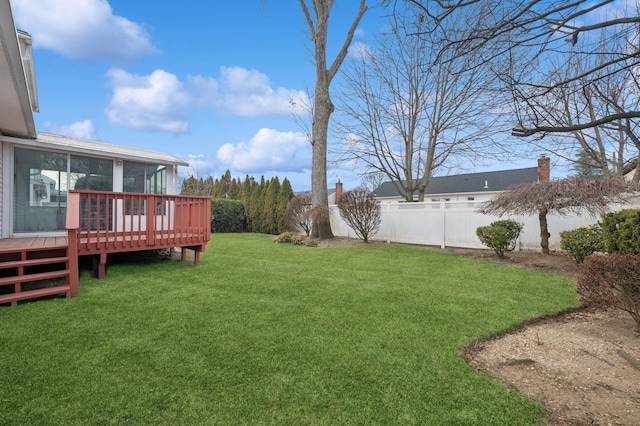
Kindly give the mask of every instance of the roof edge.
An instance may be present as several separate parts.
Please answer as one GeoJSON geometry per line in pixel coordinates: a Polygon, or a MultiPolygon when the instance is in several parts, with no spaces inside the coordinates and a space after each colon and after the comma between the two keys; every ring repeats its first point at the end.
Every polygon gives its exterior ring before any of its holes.
{"type": "Polygon", "coordinates": [[[189,166],[189,163],[174,155],[164,152],[102,142],[88,139],[78,138],[48,133],[38,132],[37,138],[33,140],[5,135],[1,139],[7,142],[22,145],[27,145],[34,148],[46,148],[69,152],[73,152],[104,157],[111,157],[119,159],[140,161],[148,163],[152,161],[155,161],[176,166],[189,166]]]}
{"type": "Polygon", "coordinates": [[[6,56],[9,62],[10,68],[10,74],[19,97],[22,112],[27,130],[27,137],[34,139],[37,137],[37,133],[32,108],[31,99],[29,95],[29,91],[17,33],[9,0],[0,0],[0,20],[4,21],[0,28],[0,37],[2,38],[6,56]]]}

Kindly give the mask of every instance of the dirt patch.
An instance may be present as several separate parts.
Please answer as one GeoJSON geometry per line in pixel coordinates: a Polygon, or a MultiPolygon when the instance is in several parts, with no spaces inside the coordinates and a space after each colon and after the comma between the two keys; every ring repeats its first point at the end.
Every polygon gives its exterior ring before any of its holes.
{"type": "MultiPolygon", "coordinates": [[[[511,333],[483,342],[479,342],[466,349],[465,356],[471,365],[504,382],[541,403],[547,412],[548,425],[640,425],[640,337],[634,330],[634,323],[628,314],[616,311],[598,312],[576,310],[554,316],[533,320],[511,333]]],[[[537,252],[509,252],[501,259],[491,250],[461,249],[445,249],[459,254],[483,260],[554,273],[576,279],[578,266],[569,256],[559,253],[547,255],[537,252]]],[[[319,245],[362,245],[363,241],[345,238],[321,241],[319,245]]]]}
{"type": "Polygon", "coordinates": [[[467,360],[475,367],[505,382],[541,403],[547,412],[549,425],[637,425],[640,421],[640,371],[634,365],[640,353],[640,340],[633,330],[633,322],[627,314],[612,312],[577,312],[546,319],[536,324],[526,325],[520,330],[480,344],[467,352],[467,360]]]}

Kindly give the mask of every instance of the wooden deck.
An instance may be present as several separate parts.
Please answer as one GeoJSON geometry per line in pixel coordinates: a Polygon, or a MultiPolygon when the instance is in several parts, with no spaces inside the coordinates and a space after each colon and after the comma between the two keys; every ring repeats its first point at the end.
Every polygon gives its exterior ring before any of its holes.
{"type": "Polygon", "coordinates": [[[15,305],[18,301],[60,294],[72,297],[78,294],[78,256],[94,256],[96,274],[99,279],[106,275],[107,254],[114,253],[162,249],[182,248],[182,260],[186,259],[186,250],[194,250],[194,265],[199,262],[199,254],[205,250],[210,237],[210,197],[176,196],[106,192],[100,191],[70,191],[67,200],[67,236],[20,238],[0,240],[0,305],[7,304],[15,305]]]}
{"type": "Polygon", "coordinates": [[[45,249],[65,248],[68,244],[67,236],[53,236],[51,237],[38,237],[20,238],[0,239],[0,254],[15,251],[33,251],[45,249]]]}
{"type": "Polygon", "coordinates": [[[19,301],[57,295],[65,295],[69,298],[78,293],[78,281],[77,256],[70,255],[67,236],[52,237],[6,239],[0,240],[0,305],[7,304],[15,305],[19,301]]]}

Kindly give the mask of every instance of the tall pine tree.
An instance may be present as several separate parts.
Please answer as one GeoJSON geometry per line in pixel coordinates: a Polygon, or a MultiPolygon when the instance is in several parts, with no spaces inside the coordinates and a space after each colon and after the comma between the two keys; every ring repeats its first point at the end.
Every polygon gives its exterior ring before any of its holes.
{"type": "Polygon", "coordinates": [[[293,198],[294,194],[292,188],[288,179],[284,178],[279,190],[277,202],[276,213],[276,223],[277,233],[279,234],[288,230],[288,224],[285,215],[286,208],[290,200],[293,198]]]}
{"type": "Polygon", "coordinates": [[[277,234],[277,223],[276,218],[277,200],[280,187],[279,178],[275,177],[268,182],[264,196],[264,200],[262,212],[262,221],[264,228],[263,232],[271,234],[277,234]]]}

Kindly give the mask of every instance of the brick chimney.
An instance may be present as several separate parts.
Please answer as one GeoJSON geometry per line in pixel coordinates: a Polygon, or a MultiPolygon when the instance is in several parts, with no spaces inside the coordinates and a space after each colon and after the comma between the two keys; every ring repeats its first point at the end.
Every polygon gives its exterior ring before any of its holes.
{"type": "Polygon", "coordinates": [[[549,181],[550,179],[550,158],[547,157],[543,155],[538,160],[538,181],[549,181]]]}
{"type": "Polygon", "coordinates": [[[342,184],[339,179],[336,184],[335,193],[335,202],[336,206],[338,204],[343,192],[343,184],[342,184]]]}

